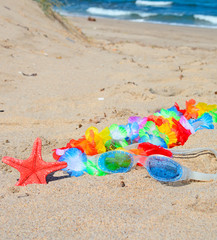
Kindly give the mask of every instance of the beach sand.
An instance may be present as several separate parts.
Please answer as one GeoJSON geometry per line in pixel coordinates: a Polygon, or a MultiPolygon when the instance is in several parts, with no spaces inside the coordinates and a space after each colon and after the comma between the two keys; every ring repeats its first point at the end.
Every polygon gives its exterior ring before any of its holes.
{"type": "MultiPolygon", "coordinates": [[[[147,116],[162,108],[169,108],[176,102],[183,108],[187,100],[193,98],[198,102],[217,104],[217,29],[208,29],[128,22],[96,18],[95,22],[82,18],[74,17],[67,20],[76,26],[77,33],[71,34],[58,22],[47,18],[35,2],[28,0],[8,1],[0,1],[0,110],[5,110],[0,115],[0,157],[9,156],[24,159],[29,158],[34,140],[39,136],[42,140],[42,156],[45,161],[52,161],[52,149],[64,146],[72,138],[77,139],[83,135],[89,126],[94,126],[101,130],[112,123],[125,124],[130,116],[147,116]]],[[[0,239],[217,239],[217,182],[189,182],[176,185],[162,184],[151,178],[143,168],[134,169],[127,173],[95,177],[87,175],[77,178],[69,178],[61,171],[49,176],[47,185],[30,185],[23,187],[14,187],[20,172],[0,162],[0,239]]],[[[212,130],[202,130],[191,136],[182,148],[210,147],[217,150],[217,129],[212,130]]],[[[203,155],[198,158],[179,161],[184,165],[198,171],[215,173],[217,169],[216,159],[211,155],[203,155]]]]}

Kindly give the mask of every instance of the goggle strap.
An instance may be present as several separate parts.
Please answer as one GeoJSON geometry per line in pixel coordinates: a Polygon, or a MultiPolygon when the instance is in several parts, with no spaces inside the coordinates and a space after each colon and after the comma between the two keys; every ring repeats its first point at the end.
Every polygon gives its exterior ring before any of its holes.
{"type": "Polygon", "coordinates": [[[217,180],[217,174],[209,174],[198,172],[191,171],[190,176],[189,174],[189,179],[202,181],[206,181],[217,180]]]}
{"type": "Polygon", "coordinates": [[[173,153],[171,154],[178,155],[188,155],[195,154],[205,151],[211,152],[217,159],[217,151],[211,148],[195,148],[193,149],[180,149],[176,150],[172,149],[169,150],[173,153]]]}
{"type": "Polygon", "coordinates": [[[97,154],[99,155],[92,155],[94,156],[87,155],[87,159],[91,161],[92,162],[97,165],[98,161],[99,158],[101,154],[97,154]]]}
{"type": "Polygon", "coordinates": [[[142,165],[145,166],[145,160],[148,158],[140,155],[133,155],[133,166],[131,167],[135,167],[138,162],[142,165]],[[144,161],[139,161],[142,160],[144,161]]]}

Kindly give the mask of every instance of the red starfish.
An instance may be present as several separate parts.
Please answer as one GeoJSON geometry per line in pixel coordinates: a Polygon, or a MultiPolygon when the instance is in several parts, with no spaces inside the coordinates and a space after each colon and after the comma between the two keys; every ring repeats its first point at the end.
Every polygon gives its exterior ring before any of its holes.
{"type": "Polygon", "coordinates": [[[42,144],[40,138],[37,138],[34,143],[32,152],[29,158],[25,160],[21,160],[10,157],[3,157],[2,161],[6,164],[7,164],[16,169],[20,172],[20,178],[18,182],[17,181],[16,186],[24,186],[30,184],[47,184],[46,180],[46,176],[50,173],[64,168],[67,166],[67,162],[44,162],[42,159],[41,152],[41,148],[42,144]]]}

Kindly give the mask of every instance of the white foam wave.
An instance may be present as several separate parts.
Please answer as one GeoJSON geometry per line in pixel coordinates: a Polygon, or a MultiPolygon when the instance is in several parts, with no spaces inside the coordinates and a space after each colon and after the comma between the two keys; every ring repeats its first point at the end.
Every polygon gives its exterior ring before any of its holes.
{"type": "Polygon", "coordinates": [[[137,13],[138,15],[144,18],[147,17],[154,16],[158,15],[155,13],[137,13]]]}
{"type": "Polygon", "coordinates": [[[164,7],[169,6],[173,3],[170,1],[147,1],[137,0],[136,3],[136,5],[153,6],[151,7],[164,7]]]}
{"type": "Polygon", "coordinates": [[[118,10],[108,9],[93,7],[89,8],[86,11],[94,15],[109,16],[115,17],[122,16],[128,16],[134,14],[135,14],[141,17],[147,17],[157,15],[154,13],[147,13],[128,11],[118,10]]]}
{"type": "Polygon", "coordinates": [[[217,24],[217,17],[215,16],[201,15],[194,15],[194,18],[197,19],[202,20],[215,24],[217,24]]]}
{"type": "Polygon", "coordinates": [[[129,15],[132,13],[129,11],[116,10],[110,9],[106,9],[94,7],[91,7],[87,9],[87,13],[88,12],[92,14],[100,15],[113,16],[120,16],[129,15]]]}
{"type": "Polygon", "coordinates": [[[191,24],[175,23],[168,23],[157,21],[149,21],[142,19],[131,19],[133,20],[129,20],[133,22],[144,23],[150,23],[164,25],[180,26],[182,26],[196,28],[202,28],[217,29],[217,26],[205,25],[197,25],[191,24]]]}

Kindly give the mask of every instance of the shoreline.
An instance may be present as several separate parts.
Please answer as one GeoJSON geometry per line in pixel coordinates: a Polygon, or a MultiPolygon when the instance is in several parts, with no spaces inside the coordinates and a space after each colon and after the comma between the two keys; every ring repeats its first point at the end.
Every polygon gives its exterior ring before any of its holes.
{"type": "Polygon", "coordinates": [[[62,13],[62,12],[57,10],[56,12],[60,14],[62,16],[66,18],[85,18],[87,19],[88,17],[97,19],[101,19],[119,21],[128,22],[150,24],[158,25],[175,26],[179,27],[194,28],[211,29],[217,29],[217,26],[211,26],[213,25],[208,26],[204,25],[196,25],[173,23],[156,22],[152,21],[139,21],[127,19],[123,19],[109,18],[104,17],[95,15],[86,15],[72,14],[62,13]]]}
{"type": "MultiPolygon", "coordinates": [[[[216,49],[217,47],[212,39],[217,39],[217,29],[192,27],[161,24],[149,23],[143,23],[112,19],[102,18],[96,18],[95,17],[96,21],[88,21],[88,17],[79,17],[75,16],[73,17],[67,17],[67,19],[71,20],[74,24],[81,28],[83,32],[93,38],[100,39],[99,33],[96,32],[98,31],[105,35],[100,36],[103,41],[103,38],[109,40],[113,39],[110,33],[108,38],[106,32],[107,31],[113,31],[115,36],[118,39],[126,39],[127,34],[135,34],[138,38],[131,36],[131,39],[139,41],[142,41],[141,37],[145,38],[148,43],[153,43],[152,41],[156,39],[161,37],[161,33],[163,33],[164,39],[168,39],[170,45],[175,42],[179,45],[183,45],[183,41],[185,41],[186,36],[186,47],[193,47],[196,45],[202,47],[206,47],[216,49]],[[195,42],[189,42],[188,40],[189,36],[198,40],[195,42]],[[147,39],[146,34],[149,38],[151,39],[147,39]],[[123,37],[120,35],[123,34],[123,37]],[[176,34],[176,36],[173,35],[176,34]]],[[[167,45],[161,43],[164,47],[167,45]]],[[[156,43],[160,41],[157,39],[156,43]]]]}

